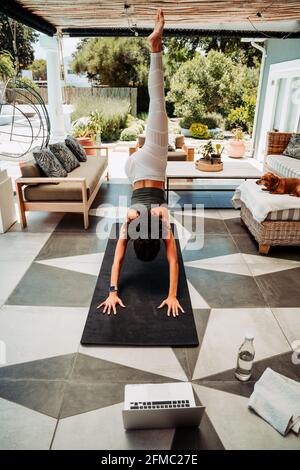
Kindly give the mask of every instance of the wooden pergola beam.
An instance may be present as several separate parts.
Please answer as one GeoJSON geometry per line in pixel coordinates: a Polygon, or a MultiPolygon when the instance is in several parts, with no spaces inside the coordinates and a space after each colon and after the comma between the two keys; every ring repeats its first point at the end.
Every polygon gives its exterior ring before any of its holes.
{"type": "MultiPolygon", "coordinates": [[[[189,36],[193,36],[208,37],[215,36],[227,38],[275,38],[282,39],[287,37],[291,39],[300,38],[300,30],[293,32],[279,31],[235,30],[197,29],[194,28],[190,29],[186,28],[182,29],[172,28],[164,28],[164,36],[174,37],[189,36]]],[[[140,37],[146,37],[151,33],[152,29],[150,28],[136,28],[132,30],[128,28],[121,28],[110,27],[106,28],[66,28],[61,30],[63,34],[70,37],[128,37],[135,36],[135,30],[140,37]]]]}
{"type": "Polygon", "coordinates": [[[26,9],[22,7],[19,3],[14,0],[1,0],[0,5],[0,12],[4,13],[9,17],[18,21],[34,29],[50,36],[53,36],[56,32],[56,27],[41,17],[31,13],[26,9]]]}

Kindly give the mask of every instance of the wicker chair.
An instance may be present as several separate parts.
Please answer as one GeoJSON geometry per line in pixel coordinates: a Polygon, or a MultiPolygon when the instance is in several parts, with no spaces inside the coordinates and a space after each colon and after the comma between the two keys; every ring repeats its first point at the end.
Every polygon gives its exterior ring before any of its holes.
{"type": "MultiPolygon", "coordinates": [[[[300,220],[266,220],[261,223],[257,222],[253,217],[249,209],[242,202],[241,209],[241,221],[242,225],[246,225],[258,243],[260,254],[268,254],[271,246],[281,245],[288,246],[300,246],[300,220]]],[[[270,155],[282,155],[282,154],[288,143],[292,134],[287,132],[269,132],[267,136],[267,146],[264,164],[264,171],[271,171],[279,176],[284,176],[272,168],[268,167],[267,157],[270,155]]]]}

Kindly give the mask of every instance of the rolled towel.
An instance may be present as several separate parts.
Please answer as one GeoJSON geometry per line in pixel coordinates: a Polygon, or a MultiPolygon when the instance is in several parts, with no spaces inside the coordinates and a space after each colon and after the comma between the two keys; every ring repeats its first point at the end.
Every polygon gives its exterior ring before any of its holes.
{"type": "Polygon", "coordinates": [[[279,432],[285,437],[291,429],[298,435],[300,430],[300,383],[286,377],[274,371],[270,368],[267,368],[255,385],[254,390],[247,405],[252,409],[279,432]]]}

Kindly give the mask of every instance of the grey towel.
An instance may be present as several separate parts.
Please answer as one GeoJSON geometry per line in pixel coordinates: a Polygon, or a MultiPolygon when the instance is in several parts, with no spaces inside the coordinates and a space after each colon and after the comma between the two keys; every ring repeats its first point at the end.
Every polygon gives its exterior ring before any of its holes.
{"type": "Polygon", "coordinates": [[[290,379],[278,373],[274,372],[271,368],[267,368],[261,377],[255,385],[254,390],[248,402],[248,406],[275,428],[279,432],[285,436],[292,429],[298,436],[300,429],[300,383],[290,379]]]}

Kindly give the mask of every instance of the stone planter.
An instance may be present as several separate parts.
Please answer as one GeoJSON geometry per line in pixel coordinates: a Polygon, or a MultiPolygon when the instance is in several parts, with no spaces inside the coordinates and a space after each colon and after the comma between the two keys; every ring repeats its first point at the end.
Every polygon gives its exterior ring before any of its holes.
{"type": "MultiPolygon", "coordinates": [[[[95,146],[95,142],[91,138],[87,137],[80,137],[75,139],[81,144],[79,145],[86,146],[95,146]]],[[[85,149],[86,155],[91,155],[95,156],[96,154],[96,149],[85,149]]]]}
{"type": "Polygon", "coordinates": [[[181,133],[186,137],[191,137],[192,135],[190,131],[188,130],[190,129],[182,128],[181,126],[181,133]]]}
{"type": "Polygon", "coordinates": [[[233,139],[229,141],[227,148],[228,156],[232,158],[240,158],[244,157],[246,151],[246,147],[244,141],[240,140],[233,139]]]}

